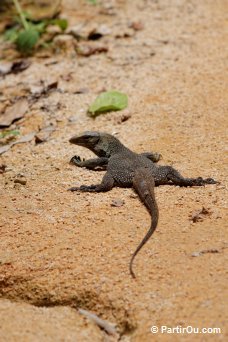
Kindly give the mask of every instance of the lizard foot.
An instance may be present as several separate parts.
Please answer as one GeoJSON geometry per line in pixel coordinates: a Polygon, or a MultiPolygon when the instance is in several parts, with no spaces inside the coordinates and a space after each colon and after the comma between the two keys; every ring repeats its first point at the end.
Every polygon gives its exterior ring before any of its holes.
{"type": "Polygon", "coordinates": [[[162,159],[162,155],[159,153],[155,152],[153,155],[153,159],[152,160],[153,162],[157,162],[162,159]]]}
{"type": "Polygon", "coordinates": [[[73,191],[71,192],[78,191],[81,189],[78,187],[72,187],[66,190],[69,191],[73,191]]]}
{"type": "Polygon", "coordinates": [[[70,163],[71,164],[78,166],[81,166],[82,162],[83,164],[84,159],[82,160],[80,156],[75,155],[75,156],[71,158],[70,163]]]}
{"type": "Polygon", "coordinates": [[[194,180],[194,185],[198,186],[202,186],[206,184],[214,184],[218,183],[218,182],[211,178],[202,179],[204,178],[201,177],[199,177],[194,180]]]}
{"type": "Polygon", "coordinates": [[[82,185],[79,187],[72,187],[68,189],[68,191],[72,191],[72,192],[76,191],[87,192],[94,192],[96,191],[96,187],[98,186],[94,185],[86,186],[87,185],[82,185]]]}
{"type": "Polygon", "coordinates": [[[212,178],[207,178],[205,179],[204,180],[204,184],[217,184],[220,183],[212,178]]]}

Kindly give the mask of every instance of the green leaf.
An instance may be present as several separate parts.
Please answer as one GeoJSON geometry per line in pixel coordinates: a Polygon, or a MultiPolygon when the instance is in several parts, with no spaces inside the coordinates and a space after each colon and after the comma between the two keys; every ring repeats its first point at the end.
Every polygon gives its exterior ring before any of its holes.
{"type": "Polygon", "coordinates": [[[90,4],[97,5],[97,0],[88,0],[86,1],[90,3],[90,4]]]}
{"type": "Polygon", "coordinates": [[[62,31],[65,31],[68,26],[68,21],[66,19],[58,18],[56,19],[54,19],[50,21],[51,24],[59,26],[62,31]]]}
{"type": "Polygon", "coordinates": [[[19,33],[18,32],[18,26],[15,26],[11,28],[6,30],[4,34],[4,35],[5,40],[8,40],[14,43],[15,42],[17,38],[19,33]]]}
{"type": "Polygon", "coordinates": [[[32,23],[30,22],[29,24],[30,28],[31,28],[37,31],[41,34],[45,32],[46,26],[49,24],[45,21],[41,21],[37,23],[32,23]]]}
{"type": "Polygon", "coordinates": [[[20,131],[18,130],[6,130],[1,132],[0,133],[0,139],[3,138],[4,138],[9,135],[11,135],[16,136],[20,134],[20,131]]]}
{"type": "Polygon", "coordinates": [[[100,94],[89,108],[88,112],[92,114],[89,115],[96,117],[95,116],[101,113],[103,113],[111,111],[116,111],[121,110],[127,107],[128,103],[128,98],[126,94],[116,91],[107,91],[109,92],[104,92],[100,94]]]}
{"type": "Polygon", "coordinates": [[[39,38],[39,32],[33,28],[30,27],[29,29],[21,31],[18,36],[16,42],[17,47],[21,52],[26,53],[32,50],[37,42],[39,38]]]}

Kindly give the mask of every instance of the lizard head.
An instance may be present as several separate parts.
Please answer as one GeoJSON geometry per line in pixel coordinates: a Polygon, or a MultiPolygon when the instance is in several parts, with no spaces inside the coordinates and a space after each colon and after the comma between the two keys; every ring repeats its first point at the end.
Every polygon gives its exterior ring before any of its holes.
{"type": "Polygon", "coordinates": [[[118,142],[119,144],[119,141],[113,136],[107,133],[98,132],[94,131],[86,131],[81,134],[73,136],[69,141],[71,143],[88,148],[89,149],[94,152],[97,156],[101,157],[105,157],[109,158],[111,154],[112,151],[111,151],[113,143],[118,142]]]}

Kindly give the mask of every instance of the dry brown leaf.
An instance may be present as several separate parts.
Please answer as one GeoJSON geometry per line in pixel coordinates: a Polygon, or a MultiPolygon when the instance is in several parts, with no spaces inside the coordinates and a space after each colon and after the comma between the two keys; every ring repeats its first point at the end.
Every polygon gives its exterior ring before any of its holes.
{"type": "Polygon", "coordinates": [[[8,145],[1,146],[0,149],[0,155],[6,152],[10,149],[11,145],[12,144],[6,144],[8,145]]]}
{"type": "Polygon", "coordinates": [[[12,145],[18,144],[21,143],[25,143],[31,141],[34,137],[36,133],[37,132],[33,132],[29,133],[27,135],[23,136],[18,140],[12,143],[12,145]]]}
{"type": "Polygon", "coordinates": [[[46,127],[40,131],[41,132],[36,133],[35,138],[35,143],[38,144],[48,141],[50,136],[55,130],[56,128],[52,126],[47,126],[49,127],[46,127]]]}
{"type": "Polygon", "coordinates": [[[36,133],[37,132],[32,132],[22,137],[18,140],[11,143],[7,145],[5,145],[1,147],[0,148],[0,155],[8,151],[12,146],[17,144],[24,143],[31,141],[34,137],[36,133]]]}
{"type": "Polygon", "coordinates": [[[8,62],[1,62],[0,65],[0,75],[4,75],[12,73],[18,73],[28,68],[31,64],[31,62],[27,60],[18,60],[20,61],[8,62]]]}
{"type": "Polygon", "coordinates": [[[58,87],[58,81],[53,81],[55,82],[50,83],[47,85],[46,86],[42,84],[43,85],[32,86],[30,87],[30,91],[32,95],[31,98],[33,100],[37,100],[41,97],[43,96],[47,96],[50,92],[56,90],[58,87]]]}
{"type": "Polygon", "coordinates": [[[88,57],[94,54],[105,53],[108,51],[108,47],[106,46],[99,45],[95,46],[95,45],[84,44],[80,44],[80,45],[76,50],[78,55],[86,57],[88,57]]]}
{"type": "Polygon", "coordinates": [[[12,63],[8,62],[1,62],[0,65],[0,75],[5,75],[9,73],[10,72],[12,63]]]}
{"type": "Polygon", "coordinates": [[[6,108],[5,112],[0,117],[0,127],[7,127],[11,125],[14,121],[19,119],[23,117],[29,108],[27,99],[23,98],[21,98],[21,99],[11,106],[6,108]]]}

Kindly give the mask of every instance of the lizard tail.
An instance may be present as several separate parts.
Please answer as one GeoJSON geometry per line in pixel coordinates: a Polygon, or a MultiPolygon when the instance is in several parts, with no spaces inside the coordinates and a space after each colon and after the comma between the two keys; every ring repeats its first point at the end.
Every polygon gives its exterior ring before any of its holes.
{"type": "Polygon", "coordinates": [[[151,225],[148,231],[143,239],[136,249],[131,258],[129,266],[131,276],[134,278],[136,277],[133,271],[133,263],[134,259],[140,250],[149,239],[151,237],[157,226],[159,214],[158,211],[158,207],[155,198],[154,190],[155,184],[154,178],[148,168],[142,168],[137,169],[135,173],[133,180],[133,186],[135,190],[139,196],[141,200],[148,210],[151,216],[151,225]]]}

